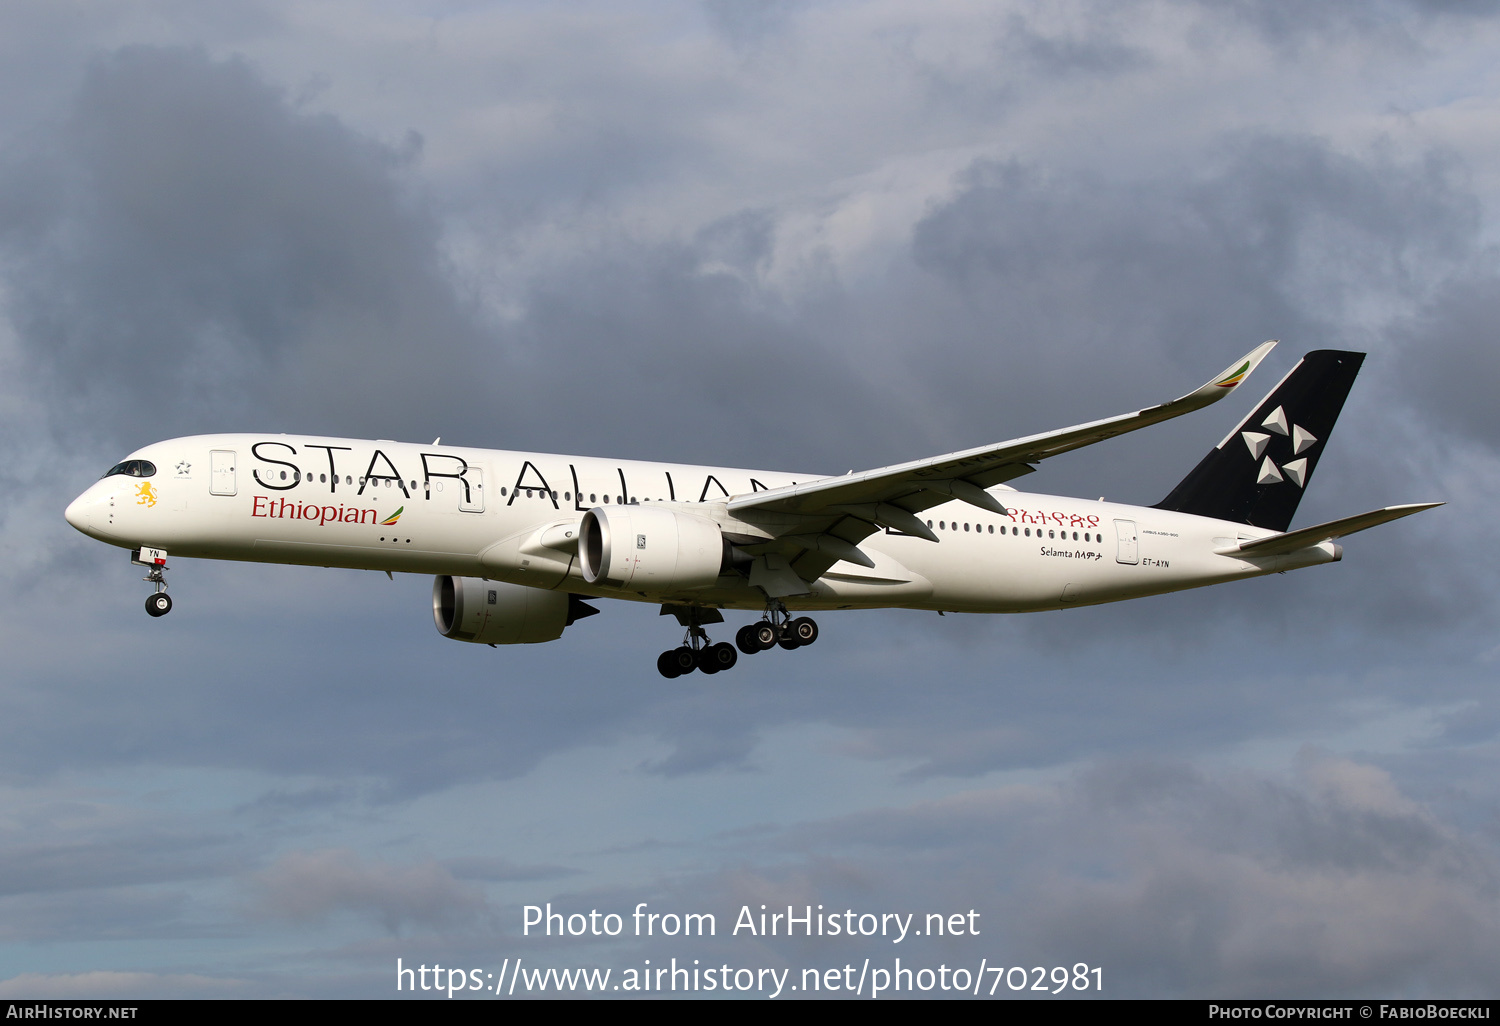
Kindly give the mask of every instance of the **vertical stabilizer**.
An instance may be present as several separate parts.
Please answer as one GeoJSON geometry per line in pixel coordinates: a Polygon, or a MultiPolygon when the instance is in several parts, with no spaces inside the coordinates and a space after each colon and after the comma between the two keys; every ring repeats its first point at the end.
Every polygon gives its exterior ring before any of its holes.
{"type": "Polygon", "coordinates": [[[1247,418],[1198,464],[1156,507],[1286,532],[1366,354],[1322,349],[1307,354],[1247,418]]]}

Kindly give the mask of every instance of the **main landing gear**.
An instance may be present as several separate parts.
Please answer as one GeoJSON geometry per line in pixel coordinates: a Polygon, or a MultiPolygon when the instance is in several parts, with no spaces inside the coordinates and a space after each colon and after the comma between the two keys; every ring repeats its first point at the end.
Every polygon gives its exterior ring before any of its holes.
{"type": "Polygon", "coordinates": [[[153,617],[165,616],[172,608],[172,599],[167,593],[165,574],[167,570],[165,550],[144,548],[132,551],[132,564],[148,567],[148,574],[143,580],[155,586],[155,591],[145,600],[145,607],[148,614],[153,617]]]}
{"type": "Polygon", "coordinates": [[[683,646],[662,653],[657,660],[658,671],[665,677],[672,678],[697,670],[710,674],[732,668],[738,661],[737,649],[747,655],[752,655],[777,646],[789,650],[813,644],[820,632],[815,621],[808,617],[791,618],[784,606],[779,602],[767,607],[765,618],[756,623],[744,626],[737,631],[735,646],[724,642],[713,644],[698,622],[689,622],[683,646]]]}
{"type": "Polygon", "coordinates": [[[703,628],[695,624],[689,627],[682,646],[662,653],[657,659],[657,668],[662,675],[670,679],[698,670],[708,675],[732,668],[739,658],[733,646],[724,642],[712,644],[703,628]]]}
{"type": "Polygon", "coordinates": [[[791,618],[789,613],[781,603],[777,602],[768,607],[764,618],[760,622],[743,627],[736,633],[736,643],[741,652],[750,655],[779,646],[787,651],[813,644],[818,639],[819,629],[815,621],[808,617],[791,618]]]}

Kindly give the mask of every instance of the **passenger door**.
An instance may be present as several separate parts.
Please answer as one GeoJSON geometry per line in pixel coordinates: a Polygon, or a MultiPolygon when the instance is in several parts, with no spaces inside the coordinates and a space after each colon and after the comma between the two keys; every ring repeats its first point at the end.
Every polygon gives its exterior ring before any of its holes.
{"type": "Polygon", "coordinates": [[[213,450],[210,454],[210,493],[214,495],[233,496],[237,494],[236,475],[236,452],[225,450],[213,450]]]}
{"type": "Polygon", "coordinates": [[[1117,563],[1134,565],[1139,563],[1137,526],[1135,522],[1126,520],[1114,520],[1117,539],[1117,563]]]}

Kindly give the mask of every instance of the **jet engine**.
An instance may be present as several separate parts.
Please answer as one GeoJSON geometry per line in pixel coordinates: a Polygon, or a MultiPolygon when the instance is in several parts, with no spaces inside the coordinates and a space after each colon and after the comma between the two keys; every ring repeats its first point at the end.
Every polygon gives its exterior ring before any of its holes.
{"type": "Polygon", "coordinates": [[[435,578],[433,592],[433,614],[437,629],[445,637],[456,640],[494,645],[546,642],[557,639],[565,627],[599,611],[574,595],[475,578],[461,578],[443,575],[435,578]]]}
{"type": "Polygon", "coordinates": [[[713,587],[725,566],[729,549],[717,524],[709,519],[654,505],[630,505],[593,508],[584,514],[579,529],[580,564],[584,578],[588,583],[648,592],[669,592],[713,587]]]}

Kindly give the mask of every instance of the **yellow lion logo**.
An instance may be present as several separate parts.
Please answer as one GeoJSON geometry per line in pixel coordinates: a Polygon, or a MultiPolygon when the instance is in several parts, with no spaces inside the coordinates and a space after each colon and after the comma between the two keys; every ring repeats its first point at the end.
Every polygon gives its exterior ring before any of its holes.
{"type": "Polygon", "coordinates": [[[137,495],[137,504],[147,505],[149,507],[154,507],[157,503],[158,495],[149,482],[144,482],[139,485],[137,495]]]}

